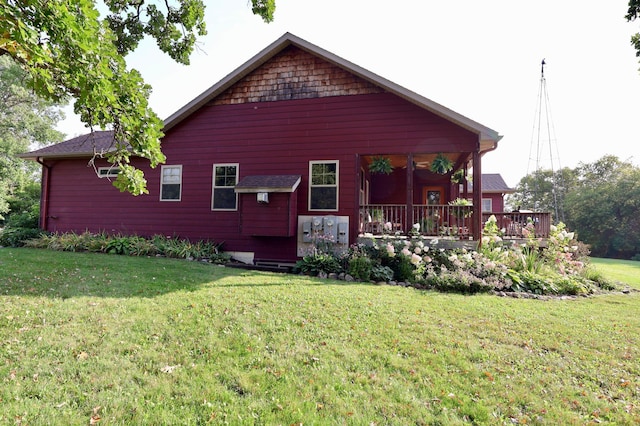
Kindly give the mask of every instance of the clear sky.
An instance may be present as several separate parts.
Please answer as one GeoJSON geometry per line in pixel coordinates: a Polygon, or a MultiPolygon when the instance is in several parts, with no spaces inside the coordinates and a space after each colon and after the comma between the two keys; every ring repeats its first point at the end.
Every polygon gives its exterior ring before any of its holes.
{"type": "MultiPolygon", "coordinates": [[[[288,31],[289,32],[497,131],[504,136],[496,151],[486,154],[483,160],[483,173],[501,173],[508,185],[513,186],[537,165],[530,152],[539,149],[548,155],[540,157],[540,167],[557,169],[595,161],[609,153],[640,166],[640,141],[638,127],[640,120],[640,67],[630,42],[631,35],[640,29],[640,23],[626,23],[627,0],[538,0],[534,2],[511,0],[459,0],[455,2],[436,0],[314,0],[278,0],[275,21],[269,25],[250,13],[250,0],[207,0],[207,22],[209,34],[202,39],[189,67],[176,64],[159,52],[151,42],[146,42],[128,58],[128,64],[139,70],[153,89],[151,105],[163,120],[288,31]],[[542,122],[540,138],[536,129],[539,94],[541,86],[540,61],[544,58],[548,102],[543,102],[550,110],[551,123],[542,122]]],[[[77,119],[70,117],[58,127],[70,137],[87,132],[77,119]]]]}

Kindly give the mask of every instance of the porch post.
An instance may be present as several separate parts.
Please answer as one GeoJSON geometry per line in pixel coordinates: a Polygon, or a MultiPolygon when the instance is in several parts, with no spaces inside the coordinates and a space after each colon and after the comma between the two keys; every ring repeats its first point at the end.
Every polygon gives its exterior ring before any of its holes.
{"type": "Polygon", "coordinates": [[[482,188],[481,176],[482,172],[481,167],[481,157],[478,146],[478,150],[474,151],[473,156],[473,198],[472,202],[473,206],[472,222],[473,224],[473,240],[481,242],[482,232],[482,197],[481,186],[482,188]]]}
{"type": "MultiPolygon", "coordinates": [[[[355,180],[356,178],[355,187],[358,189],[354,192],[356,193],[354,199],[356,208],[354,218],[356,219],[351,221],[349,232],[350,232],[350,236],[357,236],[360,232],[364,232],[364,229],[361,229],[361,222],[364,223],[364,220],[360,214],[361,208],[362,208],[360,196],[362,177],[363,179],[361,168],[361,158],[360,154],[355,154],[355,180]]],[[[350,245],[352,241],[355,241],[355,238],[351,237],[349,243],[350,245]]]]}
{"type": "Polygon", "coordinates": [[[407,208],[406,216],[407,224],[405,224],[405,232],[409,231],[414,223],[413,210],[413,192],[414,168],[413,153],[409,153],[407,156],[407,165],[406,169],[407,173],[406,182],[407,191],[406,196],[406,210],[407,208]]]}
{"type": "Polygon", "coordinates": [[[468,162],[464,162],[463,177],[463,197],[464,199],[468,199],[468,162]]]}

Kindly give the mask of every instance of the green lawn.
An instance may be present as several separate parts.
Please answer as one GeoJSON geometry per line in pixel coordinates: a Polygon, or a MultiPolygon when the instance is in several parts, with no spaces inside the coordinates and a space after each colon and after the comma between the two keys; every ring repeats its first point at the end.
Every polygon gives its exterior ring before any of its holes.
{"type": "Polygon", "coordinates": [[[636,289],[640,289],[640,262],[636,261],[620,260],[597,258],[592,258],[592,264],[598,269],[603,272],[606,276],[612,280],[624,283],[636,289]]]}
{"type": "MultiPolygon", "coordinates": [[[[490,295],[460,296],[393,286],[325,281],[298,276],[246,271],[186,261],[5,248],[0,250],[0,424],[261,424],[451,425],[460,424],[637,424],[640,420],[640,292],[550,301],[504,298],[490,295]]],[[[638,268],[638,263],[613,263],[595,260],[596,266],[615,279],[624,279],[624,268],[638,268]]],[[[628,273],[628,283],[640,289],[637,274],[628,273]]]]}

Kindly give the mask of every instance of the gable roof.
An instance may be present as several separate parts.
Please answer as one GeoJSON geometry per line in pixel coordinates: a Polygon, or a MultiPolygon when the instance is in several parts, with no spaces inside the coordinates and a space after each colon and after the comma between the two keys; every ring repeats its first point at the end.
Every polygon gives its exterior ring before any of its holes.
{"type": "MultiPolygon", "coordinates": [[[[481,176],[482,182],[482,193],[497,193],[508,194],[516,192],[514,188],[510,188],[506,183],[500,174],[484,174],[484,172],[481,176]]],[[[473,186],[469,181],[467,184],[469,193],[473,192],[473,186]]],[[[461,190],[464,185],[460,185],[461,190]]]]}
{"type": "Polygon", "coordinates": [[[494,149],[502,136],[496,131],[470,119],[431,100],[407,89],[306,41],[290,33],[286,33],[256,55],[167,118],[164,123],[166,131],[177,125],[210,101],[224,92],[250,73],[268,61],[289,46],[294,46],[335,65],[379,87],[464,128],[480,136],[481,151],[494,149]]]}
{"type": "Polygon", "coordinates": [[[114,149],[113,131],[94,131],[94,132],[75,137],[71,139],[46,147],[26,153],[17,155],[18,157],[35,160],[40,157],[54,158],[57,157],[83,157],[92,156],[97,153],[100,154],[106,154],[114,149]]]}

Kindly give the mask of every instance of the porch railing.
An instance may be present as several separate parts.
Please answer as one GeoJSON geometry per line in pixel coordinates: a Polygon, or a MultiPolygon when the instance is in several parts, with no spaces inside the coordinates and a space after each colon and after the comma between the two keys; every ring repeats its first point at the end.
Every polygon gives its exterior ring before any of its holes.
{"type": "MultiPolygon", "coordinates": [[[[408,212],[407,205],[373,204],[360,206],[360,217],[359,232],[375,235],[418,233],[425,236],[445,236],[469,239],[473,236],[472,206],[430,205],[414,205],[412,210],[408,212]],[[413,228],[415,224],[419,224],[419,229],[413,228]]],[[[502,230],[506,238],[525,238],[528,222],[536,238],[548,238],[551,222],[551,213],[500,212],[498,213],[482,213],[482,219],[483,225],[493,214],[496,218],[498,227],[502,230]]]]}
{"type": "Polygon", "coordinates": [[[550,234],[551,222],[551,213],[547,212],[503,212],[499,213],[483,213],[483,224],[488,220],[491,215],[495,216],[498,228],[502,230],[505,237],[510,238],[525,238],[529,236],[536,238],[548,238],[550,234]],[[532,232],[534,235],[528,235],[528,232],[532,232]]]}

